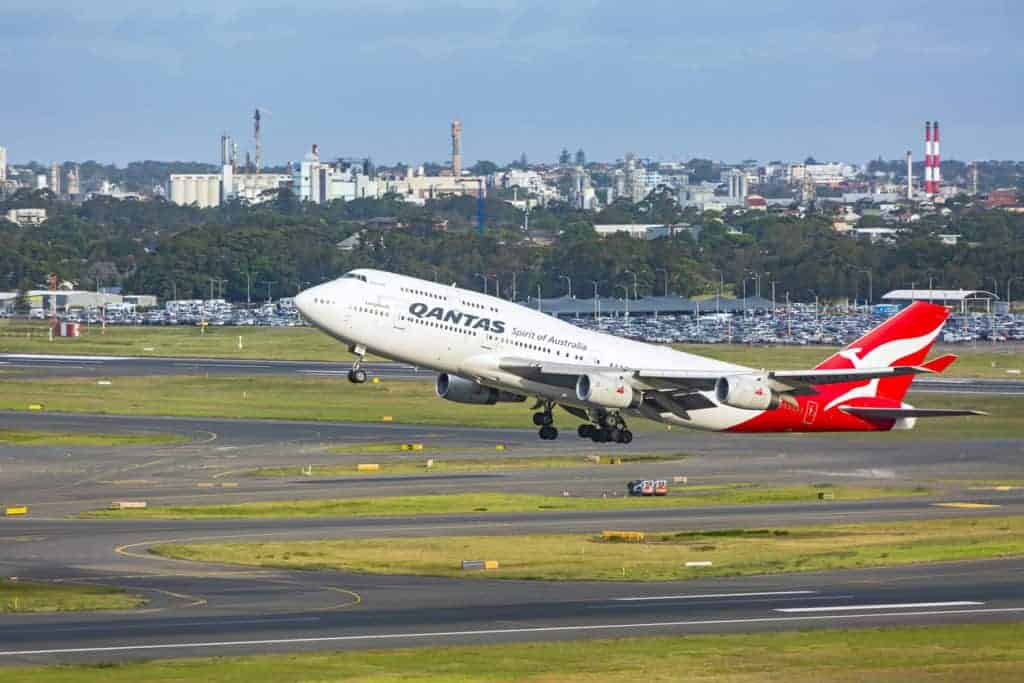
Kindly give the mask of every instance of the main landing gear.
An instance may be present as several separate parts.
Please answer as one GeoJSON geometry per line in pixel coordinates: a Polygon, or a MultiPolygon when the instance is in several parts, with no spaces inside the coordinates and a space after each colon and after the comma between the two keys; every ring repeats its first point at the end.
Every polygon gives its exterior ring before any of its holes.
{"type": "Polygon", "coordinates": [[[583,424],[578,427],[578,437],[586,439],[590,439],[596,443],[616,443],[629,444],[633,439],[633,435],[620,415],[601,415],[596,424],[583,424]]]}
{"type": "MultiPolygon", "coordinates": [[[[579,437],[591,440],[596,443],[617,443],[628,444],[632,442],[634,436],[619,413],[603,413],[598,415],[594,424],[586,423],[579,426],[577,432],[579,437]]],[[[553,425],[553,418],[552,411],[555,404],[551,401],[539,402],[535,408],[543,408],[533,414],[533,423],[539,427],[539,437],[543,440],[555,440],[558,436],[558,431],[553,425]]]]}
{"type": "Polygon", "coordinates": [[[368,378],[367,373],[359,367],[366,353],[366,348],[361,345],[350,346],[350,351],[356,355],[357,357],[353,364],[351,369],[348,374],[348,380],[352,383],[357,384],[361,384],[366,382],[368,378]]]}
{"type": "Polygon", "coordinates": [[[545,402],[543,411],[534,413],[533,418],[534,424],[539,427],[539,437],[543,440],[553,440],[558,438],[558,430],[553,425],[553,417],[552,413],[553,405],[551,402],[545,402]]]}

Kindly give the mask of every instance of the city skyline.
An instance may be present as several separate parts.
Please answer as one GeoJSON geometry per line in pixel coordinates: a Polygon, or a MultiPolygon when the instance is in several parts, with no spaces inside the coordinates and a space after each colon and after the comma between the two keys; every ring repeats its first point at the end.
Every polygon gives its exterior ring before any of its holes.
{"type": "Polygon", "coordinates": [[[119,163],[144,159],[218,161],[218,136],[227,129],[238,142],[241,154],[251,149],[251,110],[263,107],[263,156],[267,165],[298,159],[316,142],[327,156],[371,156],[385,163],[448,160],[450,120],[462,120],[466,165],[483,158],[505,164],[525,152],[532,162],[552,162],[562,147],[585,149],[590,160],[615,160],[630,151],[656,159],[804,159],[864,161],[880,156],[897,160],[908,148],[919,156],[921,122],[938,118],[943,124],[943,159],[1024,159],[1024,125],[1019,119],[1022,46],[1013,31],[1024,11],[1008,2],[983,2],[966,14],[953,2],[862,3],[855,8],[786,1],[767,8],[751,3],[646,3],[642,8],[594,1],[551,7],[537,3],[483,2],[422,6],[413,2],[304,3],[301,9],[254,7],[230,0],[210,9],[194,1],[142,11],[120,1],[67,10],[55,2],[12,0],[0,12],[0,78],[9,92],[18,92],[18,107],[0,110],[0,130],[12,164],[72,159],[119,163]]]}

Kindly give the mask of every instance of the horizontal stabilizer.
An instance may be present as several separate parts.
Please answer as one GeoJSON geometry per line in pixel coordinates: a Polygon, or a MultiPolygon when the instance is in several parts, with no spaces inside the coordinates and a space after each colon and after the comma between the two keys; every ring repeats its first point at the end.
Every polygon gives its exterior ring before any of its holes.
{"type": "Polygon", "coordinates": [[[938,409],[916,408],[890,408],[872,407],[844,406],[839,408],[844,413],[869,419],[884,420],[894,420],[904,418],[935,417],[966,416],[989,415],[986,412],[968,409],[938,409]]]}
{"type": "Polygon", "coordinates": [[[954,354],[947,354],[938,357],[930,361],[923,363],[921,367],[925,368],[935,373],[941,373],[951,365],[958,359],[958,356],[954,354]]]}

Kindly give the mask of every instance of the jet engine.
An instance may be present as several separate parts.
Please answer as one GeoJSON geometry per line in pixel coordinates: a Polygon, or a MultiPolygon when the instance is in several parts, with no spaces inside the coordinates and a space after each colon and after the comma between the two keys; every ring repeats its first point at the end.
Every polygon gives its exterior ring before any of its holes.
{"type": "Polygon", "coordinates": [[[441,373],[437,378],[435,387],[436,393],[439,397],[453,402],[484,405],[492,405],[499,402],[524,402],[526,397],[484,386],[476,382],[459,376],[441,373]]]}
{"type": "Polygon", "coordinates": [[[765,375],[745,376],[721,377],[715,383],[715,394],[718,402],[731,407],[746,410],[773,410],[779,407],[781,400],[780,396],[767,385],[765,375]]]}
{"type": "Polygon", "coordinates": [[[629,408],[634,402],[634,392],[632,388],[622,377],[602,374],[595,374],[591,375],[579,375],[576,386],[576,395],[579,400],[610,408],[629,408]]]}

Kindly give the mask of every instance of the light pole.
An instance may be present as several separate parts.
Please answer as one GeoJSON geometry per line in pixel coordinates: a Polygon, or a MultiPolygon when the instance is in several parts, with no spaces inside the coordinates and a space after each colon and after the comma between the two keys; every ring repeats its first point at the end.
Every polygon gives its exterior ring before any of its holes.
{"type": "Polygon", "coordinates": [[[274,281],[261,281],[261,284],[265,284],[267,288],[267,301],[268,305],[272,301],[271,296],[271,288],[274,281]]]}
{"type": "Polygon", "coordinates": [[[664,283],[665,287],[664,289],[665,293],[664,295],[667,299],[669,295],[669,290],[668,273],[667,269],[660,268],[655,269],[657,275],[659,272],[664,274],[664,283]]]}
{"type": "Polygon", "coordinates": [[[1011,283],[1016,280],[1024,281],[1024,279],[1020,276],[1012,276],[1007,279],[1006,286],[1007,309],[1007,313],[1012,315],[1011,283]]]}
{"type": "Polygon", "coordinates": [[[861,269],[860,272],[867,274],[869,287],[868,294],[868,304],[869,306],[873,305],[873,292],[872,271],[869,269],[861,269]]]}
{"type": "Polygon", "coordinates": [[[595,319],[600,321],[600,310],[599,287],[599,282],[595,280],[590,280],[594,287],[594,299],[595,319]]]}
{"type": "MultiPolygon", "coordinates": [[[[633,292],[634,294],[634,299],[638,299],[638,278],[636,272],[629,270],[625,270],[623,274],[629,274],[633,276],[634,282],[633,292]]],[[[627,298],[628,300],[628,293],[627,298]]]]}
{"type": "Polygon", "coordinates": [[[629,289],[627,285],[618,285],[617,288],[618,290],[620,288],[624,290],[625,298],[625,317],[628,318],[629,316],[629,289]]]}
{"type": "Polygon", "coordinates": [[[517,299],[517,272],[513,271],[511,275],[512,275],[512,300],[514,303],[517,299]]]}
{"type": "Polygon", "coordinates": [[[562,274],[558,277],[567,281],[568,289],[568,298],[572,300],[572,282],[571,277],[567,275],[562,274]]]}
{"type": "Polygon", "coordinates": [[[538,311],[541,311],[542,291],[542,286],[539,282],[537,285],[537,303],[538,311]]]}
{"type": "Polygon", "coordinates": [[[475,276],[481,278],[483,283],[483,292],[486,296],[487,292],[487,275],[480,273],[475,273],[475,276]]]}
{"type": "Polygon", "coordinates": [[[433,279],[435,283],[438,282],[439,270],[436,266],[431,266],[431,267],[433,271],[433,279]]]}
{"type": "Polygon", "coordinates": [[[247,308],[251,306],[251,274],[249,271],[245,271],[247,287],[246,286],[247,299],[246,297],[247,308]]]}
{"type": "Polygon", "coordinates": [[[497,298],[501,298],[500,283],[500,274],[491,274],[487,277],[492,277],[495,281],[495,295],[497,298]]]}
{"type": "Polygon", "coordinates": [[[716,303],[716,313],[720,313],[720,309],[721,301],[724,295],[724,273],[721,269],[712,269],[712,272],[718,272],[720,276],[720,285],[719,292],[716,303]]]}

